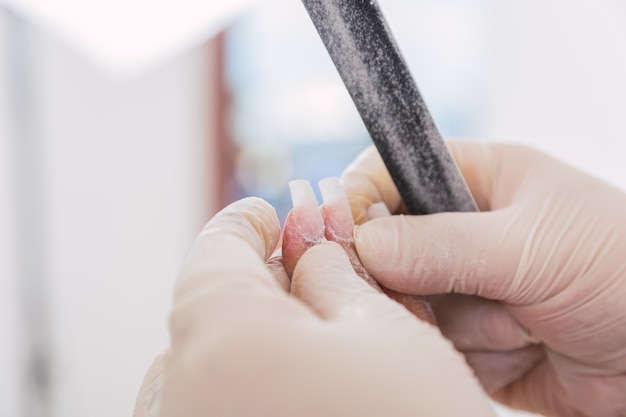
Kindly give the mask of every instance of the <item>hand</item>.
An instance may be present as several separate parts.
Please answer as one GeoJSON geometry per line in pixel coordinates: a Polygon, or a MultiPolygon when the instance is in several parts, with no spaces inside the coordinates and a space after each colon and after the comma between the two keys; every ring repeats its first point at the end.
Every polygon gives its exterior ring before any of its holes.
{"type": "MultiPolygon", "coordinates": [[[[170,321],[171,345],[167,354],[157,360],[148,373],[138,400],[136,417],[246,416],[297,417],[317,416],[491,416],[492,412],[485,395],[462,358],[434,327],[415,318],[404,308],[373,289],[357,276],[341,247],[335,243],[319,242],[299,257],[290,283],[279,259],[270,257],[279,240],[280,228],[274,210],[261,199],[245,199],[228,207],[211,220],[197,239],[178,277],[170,321]]],[[[310,222],[307,215],[296,215],[291,227],[300,228],[305,234],[310,222]]]]}
{"type": "MultiPolygon", "coordinates": [[[[626,194],[539,152],[518,146],[458,142],[448,145],[480,209],[481,213],[447,213],[424,216],[394,216],[366,222],[355,231],[356,248],[362,263],[380,284],[402,293],[422,295],[456,293],[452,295],[432,297],[431,303],[442,332],[461,350],[488,392],[497,400],[510,406],[553,416],[626,416],[626,194]]],[[[403,212],[401,200],[378,154],[371,148],[349,167],[342,179],[356,219],[366,221],[369,206],[383,201],[392,212],[403,212]]]]}

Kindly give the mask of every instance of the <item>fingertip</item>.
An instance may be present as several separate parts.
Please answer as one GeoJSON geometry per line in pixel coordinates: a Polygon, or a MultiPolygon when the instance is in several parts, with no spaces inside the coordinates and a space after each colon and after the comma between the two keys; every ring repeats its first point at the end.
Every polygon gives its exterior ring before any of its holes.
{"type": "MultiPolygon", "coordinates": [[[[395,216],[393,217],[385,217],[374,219],[360,225],[354,229],[354,239],[355,247],[359,257],[367,269],[372,267],[379,275],[387,270],[384,266],[383,258],[390,256],[397,256],[400,248],[396,245],[399,240],[396,234],[396,222],[405,216],[395,216]]],[[[408,247],[407,250],[412,250],[408,247]]]]}
{"type": "Polygon", "coordinates": [[[347,196],[356,225],[365,222],[368,218],[367,213],[368,209],[371,205],[380,201],[384,201],[389,208],[394,212],[402,206],[402,201],[395,185],[382,159],[374,146],[370,146],[363,151],[357,157],[345,170],[340,177],[340,181],[347,196]]]}
{"type": "Polygon", "coordinates": [[[198,237],[198,241],[203,240],[206,236],[216,232],[225,235],[231,235],[251,246],[266,260],[272,255],[280,239],[280,225],[275,208],[263,199],[256,197],[247,197],[232,203],[218,213],[207,223],[198,237]]]}
{"type": "Polygon", "coordinates": [[[292,289],[298,286],[301,282],[309,277],[316,277],[315,280],[320,281],[325,280],[327,276],[336,276],[344,274],[355,274],[344,250],[338,243],[331,241],[327,241],[309,248],[300,258],[294,270],[292,281],[292,289]]]}
{"type": "Polygon", "coordinates": [[[324,224],[324,220],[320,211],[315,194],[309,182],[305,180],[290,181],[289,185],[294,208],[289,213],[285,221],[282,239],[282,251],[284,264],[288,275],[292,275],[294,269],[300,258],[310,247],[323,241],[325,228],[324,224]]]}
{"type": "Polygon", "coordinates": [[[292,293],[312,308],[324,319],[333,319],[341,317],[354,317],[356,310],[353,304],[363,302],[367,294],[380,295],[367,284],[355,273],[349,260],[342,247],[334,242],[327,242],[312,247],[301,257],[293,273],[291,289],[292,293]],[[355,294],[360,294],[364,297],[359,296],[355,297],[355,294]]]}
{"type": "Polygon", "coordinates": [[[361,225],[354,230],[354,239],[355,249],[361,262],[367,271],[383,286],[402,293],[421,295],[428,294],[428,288],[424,288],[421,282],[425,277],[417,272],[424,266],[420,261],[425,259],[424,247],[421,243],[423,236],[415,231],[413,216],[398,215],[384,217],[371,220],[361,225]]]}
{"type": "Polygon", "coordinates": [[[355,246],[358,253],[360,246],[363,253],[367,254],[375,249],[375,243],[372,237],[376,235],[376,227],[373,221],[368,221],[368,222],[355,226],[353,231],[355,246]]]}
{"type": "Polygon", "coordinates": [[[212,297],[218,297],[220,293],[228,292],[228,288],[237,288],[241,295],[243,288],[249,289],[268,288],[273,291],[277,286],[265,264],[275,249],[280,235],[280,225],[274,208],[262,199],[251,197],[234,202],[215,215],[205,226],[191,247],[180,269],[176,281],[171,317],[176,317],[177,325],[171,327],[183,328],[193,315],[196,307],[203,304],[199,301],[212,297]]]}

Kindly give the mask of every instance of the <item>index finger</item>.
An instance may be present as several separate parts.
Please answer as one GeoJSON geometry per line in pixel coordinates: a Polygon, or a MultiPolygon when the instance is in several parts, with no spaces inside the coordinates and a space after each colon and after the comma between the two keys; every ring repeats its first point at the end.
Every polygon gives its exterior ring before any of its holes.
{"type": "Polygon", "coordinates": [[[374,146],[371,146],[366,149],[357,157],[353,163],[349,165],[341,176],[340,180],[349,202],[356,225],[361,224],[368,220],[368,210],[371,205],[380,202],[384,202],[391,212],[397,212],[402,204],[402,200],[393,181],[390,176],[384,163],[378,152],[374,146]]]}
{"type": "Polygon", "coordinates": [[[290,302],[284,290],[273,277],[266,265],[279,240],[280,226],[274,208],[259,198],[248,198],[232,204],[219,213],[205,226],[190,250],[177,279],[170,322],[173,343],[180,334],[186,335],[200,327],[207,327],[215,331],[221,327],[256,319],[268,304],[272,305],[270,314],[297,314],[297,304],[290,302]]]}

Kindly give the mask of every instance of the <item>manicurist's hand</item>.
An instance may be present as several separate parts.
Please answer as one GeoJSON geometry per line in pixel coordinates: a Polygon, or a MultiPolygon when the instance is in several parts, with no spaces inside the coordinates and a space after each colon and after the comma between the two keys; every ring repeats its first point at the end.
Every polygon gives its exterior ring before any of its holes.
{"type": "Polygon", "coordinates": [[[421,216],[391,216],[366,222],[371,205],[382,201],[394,213],[403,212],[402,201],[375,149],[366,150],[347,170],[342,179],[355,219],[362,224],[355,233],[355,243],[361,262],[381,285],[406,294],[455,294],[432,297],[431,302],[441,330],[463,352],[487,391],[497,400],[510,406],[554,416],[626,416],[626,194],[539,152],[521,146],[457,142],[448,145],[480,209],[481,213],[449,213],[421,216]]]}
{"type": "MultiPolygon", "coordinates": [[[[138,400],[136,417],[272,416],[277,417],[452,416],[491,416],[492,412],[485,395],[462,358],[434,327],[413,317],[406,309],[375,290],[356,275],[342,248],[338,244],[319,242],[299,257],[290,283],[280,261],[270,259],[279,239],[279,222],[272,207],[260,199],[245,199],[228,207],[210,221],[197,239],[179,275],[170,320],[171,346],[166,354],[158,358],[148,372],[138,400]]],[[[309,219],[305,215],[291,227],[309,219]]]]}

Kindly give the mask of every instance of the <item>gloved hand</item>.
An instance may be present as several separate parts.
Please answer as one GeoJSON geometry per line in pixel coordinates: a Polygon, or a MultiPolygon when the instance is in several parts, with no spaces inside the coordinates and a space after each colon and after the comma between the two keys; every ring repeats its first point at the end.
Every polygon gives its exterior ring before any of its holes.
{"type": "MultiPolygon", "coordinates": [[[[544,154],[521,146],[457,142],[448,145],[480,209],[481,213],[447,213],[423,216],[393,216],[365,222],[355,232],[355,244],[362,263],[380,284],[400,292],[421,295],[455,293],[430,298],[441,331],[461,350],[488,392],[497,400],[509,406],[554,416],[626,416],[626,194],[544,154]]],[[[348,168],[342,178],[355,218],[363,223],[372,204],[383,202],[393,213],[403,212],[401,200],[380,158],[374,149],[369,149],[348,168]]]]}
{"type": "Polygon", "coordinates": [[[165,356],[159,358],[148,372],[137,403],[136,416],[198,417],[217,416],[319,417],[342,416],[493,416],[486,396],[462,358],[433,326],[418,320],[405,309],[358,278],[339,244],[325,242],[319,231],[319,210],[307,196],[304,203],[296,197],[293,219],[285,232],[305,239],[313,236],[316,244],[290,254],[296,258],[291,284],[279,259],[270,257],[279,240],[280,228],[274,210],[262,200],[251,198],[234,203],[211,220],[197,239],[178,277],[170,320],[171,346],[165,356]]]}

